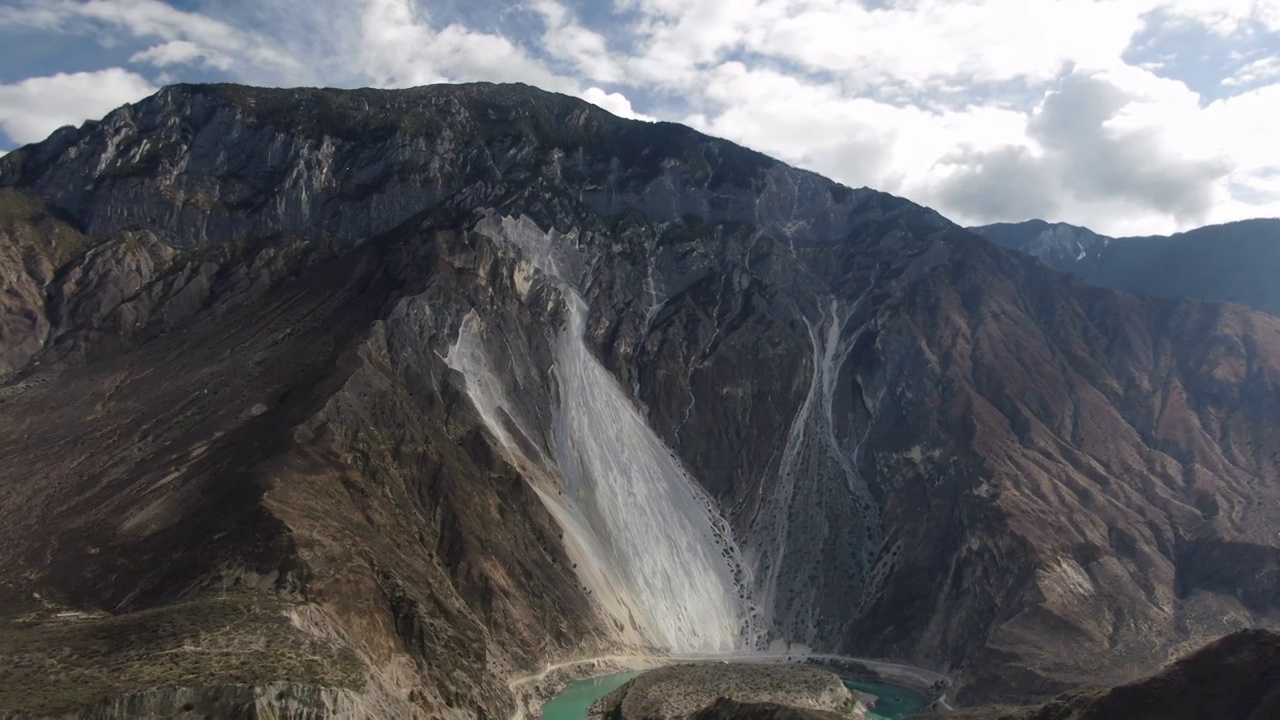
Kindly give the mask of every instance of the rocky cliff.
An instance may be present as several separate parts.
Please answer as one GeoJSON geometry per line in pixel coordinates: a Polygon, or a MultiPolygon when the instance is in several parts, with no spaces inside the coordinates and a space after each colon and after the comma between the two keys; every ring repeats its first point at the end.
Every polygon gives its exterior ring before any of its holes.
{"type": "MultiPolygon", "coordinates": [[[[501,717],[514,709],[505,683],[547,661],[640,648],[708,652],[780,642],[916,662],[955,673],[965,700],[1037,697],[1088,679],[1125,679],[1158,666],[1180,645],[1276,618],[1280,595],[1280,321],[1235,307],[1129,297],[1077,283],[959,229],[928,209],[868,189],[852,190],[680,126],[624,121],[580,101],[520,86],[460,85],[397,91],[268,90],[231,86],[179,86],[1,159],[4,301],[0,419],[2,600],[17,642],[36,643],[71,611],[96,613],[80,630],[229,593],[283,635],[271,647],[316,647],[311,671],[274,660],[249,622],[224,646],[233,663],[198,663],[175,673],[162,659],[205,646],[197,629],[141,645],[139,667],[73,702],[28,708],[21,694],[0,696],[4,708],[59,713],[155,687],[314,687],[358,703],[434,716],[501,717]]],[[[102,646],[85,642],[81,666],[92,668],[102,646]]]]}

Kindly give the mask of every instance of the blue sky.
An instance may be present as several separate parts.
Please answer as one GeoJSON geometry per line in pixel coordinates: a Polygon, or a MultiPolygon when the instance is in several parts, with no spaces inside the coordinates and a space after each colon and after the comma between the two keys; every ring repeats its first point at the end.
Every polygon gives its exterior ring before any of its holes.
{"type": "Polygon", "coordinates": [[[854,186],[869,185],[931,205],[961,223],[1043,218],[1086,225],[1115,235],[1168,232],[1211,222],[1280,214],[1280,141],[1272,127],[1280,114],[1280,0],[556,0],[0,0],[0,151],[41,139],[58,126],[95,118],[175,81],[236,81],[256,84],[401,87],[437,82],[520,81],[579,96],[623,116],[676,121],[750,146],[854,186]]]}

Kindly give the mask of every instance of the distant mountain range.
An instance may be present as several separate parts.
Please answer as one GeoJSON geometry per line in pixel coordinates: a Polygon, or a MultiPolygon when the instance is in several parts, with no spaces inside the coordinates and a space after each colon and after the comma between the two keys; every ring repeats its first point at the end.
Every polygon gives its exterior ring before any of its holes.
{"type": "Polygon", "coordinates": [[[1168,236],[1113,238],[1095,233],[1087,228],[1038,220],[969,228],[1000,246],[1035,256],[1052,267],[1079,275],[1091,283],[1134,294],[1164,297],[1184,297],[1240,304],[1275,315],[1280,314],[1280,219],[1257,219],[1210,226],[1168,236]]]}

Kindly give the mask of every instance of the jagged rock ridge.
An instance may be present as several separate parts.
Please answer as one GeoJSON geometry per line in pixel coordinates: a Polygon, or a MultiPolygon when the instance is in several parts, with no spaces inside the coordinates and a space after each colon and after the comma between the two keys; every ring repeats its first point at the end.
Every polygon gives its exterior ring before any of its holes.
{"type": "MultiPolygon", "coordinates": [[[[11,616],[41,620],[63,606],[130,614],[225,590],[286,603],[297,639],[352,651],[365,671],[345,691],[385,708],[397,702],[427,716],[494,717],[512,709],[504,681],[543,662],[654,643],[631,598],[602,592],[626,583],[597,571],[554,496],[566,487],[553,430],[563,402],[554,366],[575,296],[583,299],[582,338],[710,504],[741,556],[730,569],[768,639],[912,661],[955,672],[968,698],[1027,698],[1091,678],[1126,678],[1162,663],[1171,649],[1222,632],[1222,616],[1246,625],[1275,618],[1280,398],[1280,323],[1239,308],[1133,298],[1079,284],[996,248],[912,203],[868,190],[851,190],[677,125],[626,122],[579,101],[518,86],[468,85],[396,91],[265,90],[230,86],[180,86],[0,159],[0,182],[15,199],[10,224],[28,246],[76,248],[31,266],[31,251],[2,257],[23,317],[0,349],[12,371],[0,390],[4,501],[3,560],[18,572],[0,590],[11,616]],[[450,358],[470,318],[502,400],[483,404],[450,358]],[[536,248],[554,249],[554,273],[536,248]]],[[[297,682],[255,667],[251,648],[241,683],[297,682]]],[[[226,669],[201,667],[188,683],[226,684],[226,669]]]]}

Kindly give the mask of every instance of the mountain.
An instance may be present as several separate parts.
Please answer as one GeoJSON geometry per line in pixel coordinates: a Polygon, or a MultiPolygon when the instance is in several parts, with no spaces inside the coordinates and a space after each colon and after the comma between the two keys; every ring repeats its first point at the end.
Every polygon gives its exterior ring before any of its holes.
{"type": "Polygon", "coordinates": [[[1035,256],[1055,268],[1070,271],[1083,265],[1091,256],[1095,256],[1114,239],[1096,234],[1089,229],[1064,223],[1051,223],[1041,220],[1030,220],[1019,223],[1001,223],[969,228],[970,230],[1003,247],[1035,256]]]}
{"type": "Polygon", "coordinates": [[[511,691],[554,661],[660,651],[701,654],[788,644],[925,665],[951,674],[960,703],[1038,699],[1085,682],[1124,682],[1233,629],[1276,622],[1280,584],[1280,320],[1236,306],[1134,297],[1087,285],[993,244],[902,198],[840,185],[679,125],[625,121],[576,99],[521,86],[476,84],[388,91],[179,86],[0,158],[4,378],[0,386],[1,652],[19,660],[0,672],[0,708],[40,715],[319,714],[493,718],[519,711],[511,691]]]}
{"type": "Polygon", "coordinates": [[[1075,273],[1092,283],[1134,294],[1164,297],[1190,297],[1205,300],[1235,303],[1280,316],[1280,287],[1273,281],[1280,273],[1280,219],[1257,219],[1204,227],[1166,237],[1156,236],[1115,239],[1097,234],[1085,228],[1060,223],[1052,224],[1039,220],[970,228],[996,244],[1035,256],[1056,269],[1075,273]]]}
{"type": "Polygon", "coordinates": [[[1280,634],[1261,630],[1234,633],[1172,664],[1153,676],[1115,688],[1077,690],[1063,695],[1040,707],[1015,709],[982,709],[951,715],[956,720],[1070,720],[1085,718],[1143,720],[1264,720],[1280,716],[1280,634]]]}

